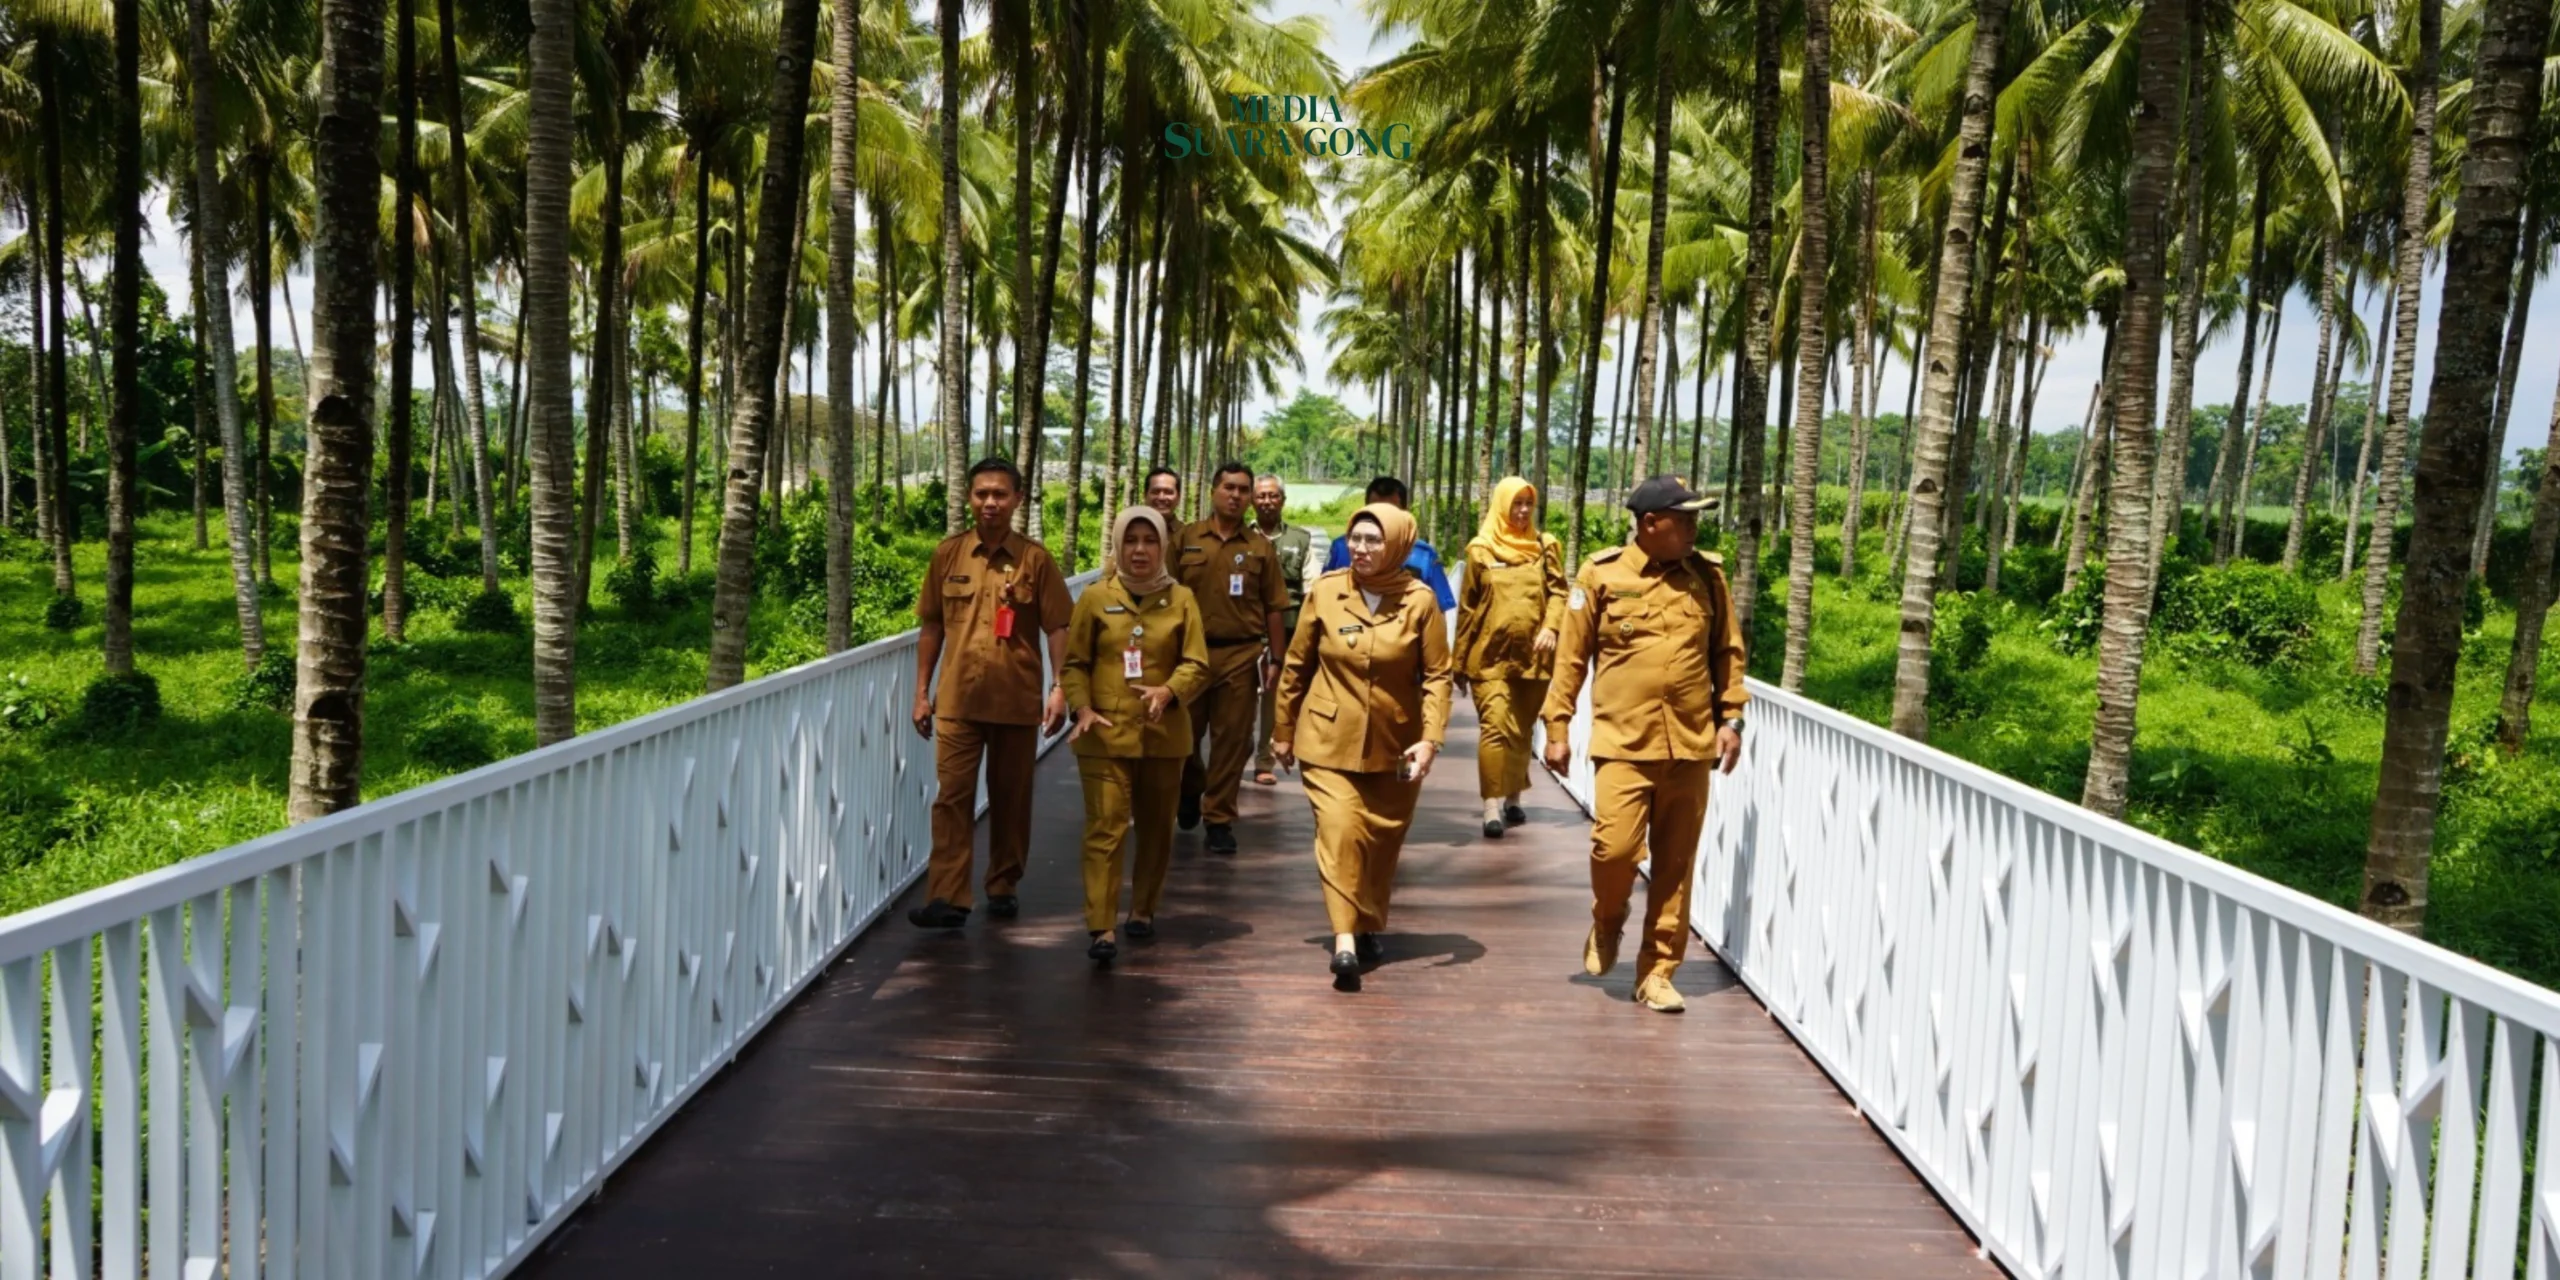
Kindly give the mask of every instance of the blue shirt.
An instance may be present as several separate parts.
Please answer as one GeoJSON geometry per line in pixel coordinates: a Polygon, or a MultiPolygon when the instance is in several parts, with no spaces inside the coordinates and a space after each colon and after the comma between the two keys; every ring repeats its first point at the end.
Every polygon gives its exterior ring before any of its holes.
{"type": "MultiPolygon", "coordinates": [[[[1455,610],[1457,602],[1436,552],[1428,543],[1417,539],[1405,562],[1405,567],[1433,590],[1443,610],[1455,610]]],[[[1350,568],[1351,559],[1345,538],[1338,536],[1332,541],[1324,572],[1350,568]]]]}

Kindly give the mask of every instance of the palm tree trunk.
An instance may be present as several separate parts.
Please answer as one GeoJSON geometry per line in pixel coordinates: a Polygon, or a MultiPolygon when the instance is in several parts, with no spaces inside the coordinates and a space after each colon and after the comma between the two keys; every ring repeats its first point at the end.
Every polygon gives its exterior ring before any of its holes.
{"type": "MultiPolygon", "coordinates": [[[[222,450],[222,499],[237,617],[246,668],[254,671],[264,653],[265,638],[252,550],[255,532],[252,526],[245,477],[246,462],[225,253],[203,251],[203,245],[227,245],[218,164],[220,141],[210,92],[189,93],[192,133],[192,236],[203,304],[197,308],[211,365],[209,379],[213,413],[222,450]]],[[[210,44],[210,0],[189,0],[187,64],[190,83],[204,87],[220,83],[210,44]]]]}
{"type": "MultiPolygon", "coordinates": [[[[960,0],[938,0],[937,28],[940,44],[939,135],[942,207],[941,252],[940,396],[938,409],[944,458],[946,532],[957,532],[965,526],[966,425],[962,367],[967,355],[962,345],[964,267],[959,174],[959,38],[963,15],[960,0]]],[[[1017,242],[1027,254],[1027,206],[1019,211],[1017,242]]],[[[1017,146],[1022,168],[1027,170],[1027,147],[1017,146]]]]}
{"type": "MultiPolygon", "coordinates": [[[[2206,200],[2202,170],[2207,142],[2204,96],[2208,86],[2207,76],[2190,75],[2182,115],[2185,145],[2180,157],[2175,197],[2180,221],[2176,299],[2171,321],[2169,394],[2160,450],[2154,470],[2150,571],[2156,581],[2161,560],[2178,535],[2186,498],[2188,457],[2193,426],[2193,384],[2198,353],[2204,262],[2214,250],[2205,240],[2204,211],[2206,200]]],[[[2188,65],[2204,66],[2204,26],[2191,11],[2188,26],[2188,65]]]]}
{"type": "Polygon", "coordinates": [[[1607,134],[1602,169],[1591,295],[1586,320],[1586,337],[1578,402],[1574,454],[1568,481],[1573,508],[1566,548],[1568,573],[1576,570],[1581,562],[1585,533],[1585,498],[1589,485],[1590,441],[1599,375],[1599,357],[1609,305],[1608,277],[1614,252],[1615,208],[1620,167],[1627,78],[1623,69],[1611,69],[1607,134]]]}
{"type": "Polygon", "coordinates": [[[2081,573],[2085,570],[2096,519],[2098,498],[2110,473],[2110,458],[2116,409],[2115,370],[2110,363],[2105,373],[2090,430],[2085,434],[2081,466],[2071,512],[2066,524],[2069,545],[2066,553],[2062,589],[2066,595],[2076,588],[2081,573]]]}
{"type": "Polygon", "coordinates": [[[1673,39],[1668,27],[1679,7],[1662,3],[1656,6],[1655,57],[1652,80],[1651,166],[1645,276],[1639,312],[1634,364],[1636,387],[1633,426],[1634,473],[1641,474],[1647,463],[1653,434],[1658,345],[1662,327],[1664,258],[1666,249],[1672,109],[1677,94],[1671,78],[1673,39]]]}
{"type": "Polygon", "coordinates": [[[2240,477],[2247,449],[2253,442],[2250,394],[2256,362],[2258,323],[2263,307],[2263,278],[2266,270],[2265,231],[2272,177],[2271,168],[2260,165],[2252,207],[2250,278],[2242,319],[2242,338],[2238,359],[2234,399],[2218,452],[2219,510],[2214,522],[2214,563],[2228,564],[2238,540],[2234,535],[2235,512],[2244,515],[2246,503],[2240,497],[2240,477]]]}
{"type": "Polygon", "coordinates": [[[487,434],[475,256],[472,234],[472,189],[470,184],[468,125],[462,103],[454,0],[438,0],[442,107],[448,130],[449,217],[453,227],[452,271],[460,302],[461,374],[465,399],[457,405],[465,411],[481,548],[483,593],[499,591],[499,564],[487,434]]]}
{"type": "MultiPolygon", "coordinates": [[[[2366,479],[2371,467],[2383,403],[2384,375],[2393,347],[2393,328],[2377,326],[2383,330],[2370,368],[2367,414],[2347,505],[2340,575],[2341,582],[2351,578],[2358,555],[2358,522],[2362,515],[2366,479]]],[[[2386,294],[2385,316],[2396,316],[2400,290],[2396,270],[2386,294]]]]}
{"type": "Polygon", "coordinates": [[[1763,516],[1762,488],[1771,340],[1776,292],[1771,277],[1776,140],[1780,112],[1781,6],[1778,0],[1754,0],[1753,66],[1744,289],[1745,327],[1737,350],[1738,373],[1734,420],[1730,427],[1735,442],[1736,546],[1730,564],[1730,589],[1742,635],[1752,636],[1757,597],[1763,516]]]}
{"type": "MultiPolygon", "coordinates": [[[[387,339],[390,357],[390,396],[385,479],[385,546],[381,612],[386,640],[397,645],[405,639],[406,602],[405,579],[413,441],[413,358],[415,323],[416,140],[413,0],[396,1],[396,149],[393,163],[395,195],[391,220],[392,258],[392,326],[387,339]]],[[[433,480],[433,455],[428,469],[433,480]]]]}
{"type": "MultiPolygon", "coordinates": [[[[594,280],[594,329],[589,353],[585,464],[579,520],[577,601],[582,607],[592,602],[597,520],[605,496],[604,483],[612,464],[608,460],[619,396],[620,343],[617,334],[622,266],[622,210],[624,159],[619,117],[621,85],[617,78],[610,91],[617,101],[602,106],[602,165],[604,180],[601,245],[594,280]]],[[[797,208],[785,194],[784,204],[797,208]]]]}
{"type": "Polygon", "coordinates": [[[1079,328],[1064,511],[1066,571],[1070,574],[1080,571],[1082,505],[1092,357],[1094,288],[1099,269],[1100,181],[1105,39],[1098,27],[1097,7],[1087,3],[1080,11],[1088,60],[1076,96],[1082,109],[1080,131],[1076,144],[1082,156],[1082,184],[1079,201],[1079,256],[1076,281],[1079,328]]]}
{"type": "MultiPolygon", "coordinates": [[[[2362,914],[2409,934],[2422,929],[2462,631],[2468,555],[2482,487],[2489,478],[2500,433],[2491,413],[2500,371],[2501,341],[2516,258],[2528,149],[2538,115],[2543,50],[2551,22],[2551,0],[2492,0],[2482,15],[2485,27],[2473,73],[2469,137],[2446,262],[2427,429],[2422,436],[2412,504],[2413,527],[2394,646],[2382,757],[2366,862],[2362,914]]],[[[2440,0],[2422,0],[2423,81],[2430,81],[2440,0]]],[[[2376,521],[2376,542],[2384,545],[2388,526],[2376,521]]]]}
{"type": "MultiPolygon", "coordinates": [[[[690,156],[693,170],[694,253],[690,305],[688,309],[688,350],[685,382],[686,424],[678,548],[678,575],[691,573],[695,533],[702,398],[705,315],[708,301],[709,234],[709,167],[706,156],[697,151],[690,156]]],[[[856,0],[841,0],[849,6],[856,0]]]]}
{"type": "Polygon", "coordinates": [[[2492,416],[2496,436],[2471,553],[2471,577],[2486,579],[2491,542],[2495,527],[2505,441],[2513,415],[2513,398],[2534,289],[2542,264],[2539,211],[2529,206],[2523,216],[2513,297],[2492,416]]]}
{"type": "Polygon", "coordinates": [[[36,535],[49,558],[55,548],[57,503],[54,482],[50,380],[48,374],[50,345],[46,315],[45,222],[41,196],[32,188],[25,194],[28,230],[36,253],[27,273],[30,323],[29,363],[32,398],[30,417],[30,457],[32,465],[36,535]]]}
{"type": "Polygon", "coordinates": [[[1975,23],[1938,264],[1928,344],[1937,355],[1926,364],[1926,379],[1916,432],[1910,429],[1915,457],[1904,533],[1907,538],[1892,729],[1921,741],[1927,738],[1930,649],[1950,452],[1965,312],[1968,301],[1987,167],[1992,94],[2009,0],[1975,0],[1975,23]]]}
{"type": "Polygon", "coordinates": [[[856,167],[859,109],[860,0],[833,0],[834,21],[831,84],[827,306],[828,439],[829,443],[826,645],[831,654],[852,647],[851,600],[853,493],[856,475],[854,432],[854,353],[860,326],[854,296],[859,247],[856,167]]]}
{"type": "Polygon", "coordinates": [[[530,532],[533,627],[533,679],[537,745],[547,745],[575,735],[576,621],[580,600],[577,524],[571,280],[568,204],[572,180],[572,101],[577,12],[575,0],[532,0],[528,72],[530,104],[526,163],[525,262],[517,322],[526,335],[527,433],[531,459],[530,532]]]}
{"type": "Polygon", "coordinates": [[[1559,353],[1551,329],[1553,318],[1553,233],[1549,218],[1544,154],[1545,142],[1541,140],[1538,170],[1533,183],[1538,263],[1537,335],[1539,392],[1537,426],[1534,444],[1534,479],[1538,493],[1538,527],[1544,530],[1552,483],[1551,457],[1552,445],[1551,417],[1559,353]]]}
{"type": "Polygon", "coordinates": [[[1799,182],[1802,193],[1797,242],[1798,276],[1797,376],[1791,484],[1790,555],[1787,625],[1781,685],[1790,692],[1801,691],[1810,642],[1822,417],[1830,349],[1826,323],[1829,267],[1829,189],[1827,164],[1830,85],[1830,0],[1803,0],[1804,29],[1800,84],[1801,157],[1799,182]]]}
{"type": "Polygon", "coordinates": [[[2113,818],[2122,816],[2137,719],[2140,671],[2152,602],[2151,558],[2155,394],[2168,228],[2165,215],[2178,145],[2177,115],[2182,113],[2186,7],[2163,3],[2146,7],[2136,34],[2142,59],[2136,88],[2142,103],[2133,125],[2131,167],[2127,177],[2128,224],[2124,256],[2126,283],[2119,306],[2112,491],[2109,498],[2107,562],[2097,665],[2097,704],[2082,805],[2113,818]]]}
{"type": "Polygon", "coordinates": [[[2233,558],[2245,558],[2248,515],[2254,489],[2256,455],[2266,428],[2268,403],[2281,333],[2282,308],[2271,308],[2267,346],[2261,374],[2256,384],[2257,402],[2251,418],[2251,429],[2244,443],[2238,483],[2234,492],[2238,502],[2236,518],[2229,524],[2227,561],[2233,558]]]}
{"type": "Polygon", "coordinates": [[[2313,400],[2305,430],[2302,455],[2289,508],[2287,533],[2280,564],[2288,576],[2298,570],[2312,483],[2321,459],[2334,405],[2334,384],[2329,376],[2333,347],[2344,345],[2337,342],[2337,294],[2336,281],[2339,232],[2333,227],[2324,233],[2320,270],[2320,328],[2315,358],[2313,400]]]}
{"type": "MultiPolygon", "coordinates": [[[[731,429],[730,463],[718,555],[707,678],[711,692],[729,687],[743,680],[748,623],[753,597],[753,564],[758,481],[769,426],[777,371],[789,339],[783,320],[794,277],[790,248],[797,234],[811,65],[814,59],[817,0],[783,0],[768,100],[769,129],[762,189],[768,194],[758,207],[753,271],[740,390],[731,429]]],[[[947,78],[944,85],[944,153],[946,165],[953,159],[957,83],[947,78]]],[[[956,51],[956,27],[948,24],[958,0],[943,0],[945,74],[956,51]]],[[[945,168],[945,233],[958,212],[951,168],[945,168]]],[[[944,403],[946,422],[955,416],[956,384],[946,361],[944,403]]],[[[946,327],[946,358],[957,328],[946,327]]],[[[957,250],[956,236],[946,245],[946,256],[957,250]]]]}
{"type": "Polygon", "coordinates": [[[1976,456],[1982,425],[1987,376],[2005,328],[1995,314],[1995,285],[2008,253],[2011,202],[2018,174],[2018,152],[2003,166],[1991,199],[1988,231],[1978,272],[1971,284],[1973,292],[1959,367],[1961,374],[1942,520],[1947,527],[1940,534],[1940,579],[1946,587],[1961,590],[1960,566],[1965,532],[1969,523],[1967,504],[1975,484],[1976,456]]]}
{"type": "Polygon", "coordinates": [[[1525,209],[1512,219],[1513,245],[1511,252],[1512,269],[1508,277],[1512,288],[1513,337],[1505,471],[1511,475],[1520,475],[1524,466],[1522,450],[1529,382],[1527,360],[1533,335],[1529,293],[1531,272],[1530,234],[1531,218],[1525,209]]]}
{"type": "Polygon", "coordinates": [[[519,295],[518,302],[519,314],[515,317],[509,366],[513,384],[508,399],[508,417],[505,427],[507,442],[507,473],[505,481],[505,519],[512,526],[517,512],[519,487],[522,481],[526,449],[526,408],[527,386],[525,374],[525,329],[519,295]]]}
{"type": "MultiPolygon", "coordinates": [[[[1036,21],[1040,7],[1025,0],[997,0],[1000,8],[990,34],[1012,47],[1011,81],[1015,161],[1011,208],[1013,231],[1014,366],[1009,386],[1015,427],[1012,455],[1019,465],[1033,459],[1036,442],[1032,404],[1038,371],[1034,368],[1035,282],[1031,214],[1035,199],[1033,155],[1040,122],[1041,93],[1037,88],[1036,21]]],[[[1028,513],[1017,509],[1017,528],[1028,528],[1028,513]]],[[[991,414],[989,434],[1002,438],[991,414]]],[[[991,360],[990,385],[995,381],[996,368],[991,360]]],[[[1057,200],[1057,188],[1052,187],[1052,204],[1057,200]]]]}
{"type": "Polygon", "coordinates": [[[50,38],[39,38],[36,52],[42,96],[41,166],[44,172],[44,255],[46,330],[48,342],[46,384],[50,397],[49,423],[52,503],[52,583],[56,598],[72,598],[76,592],[70,547],[79,532],[79,514],[73,508],[69,488],[69,380],[65,304],[65,230],[61,116],[63,111],[57,50],[50,38]]]}
{"type": "MultiPolygon", "coordinates": [[[[2382,436],[2376,504],[2365,564],[2362,611],[2355,652],[2355,673],[2370,677],[2377,669],[2387,582],[2402,491],[2402,474],[2408,446],[2410,409],[2433,176],[2434,129],[2437,111],[2441,0],[2419,0],[2421,49],[2410,87],[2414,104],[2407,173],[2404,182],[2395,268],[2397,301],[2387,415],[2382,436]]],[[[2416,915],[2423,916],[2423,880],[2416,915]]],[[[2432,804],[2426,825],[2432,830],[2432,804]]]]}
{"type": "Polygon", "coordinates": [[[103,645],[104,666],[110,677],[133,674],[132,627],[135,528],[139,502],[137,463],[139,426],[139,297],[143,268],[140,256],[142,173],[139,85],[140,14],[137,0],[116,0],[112,7],[115,54],[114,231],[110,337],[115,353],[108,432],[108,538],[103,645]]]}
{"type": "Polygon", "coordinates": [[[2546,622],[2553,597],[2555,546],[2560,544],[2560,395],[2556,395],[2533,511],[2526,559],[2517,589],[2517,616],[2496,731],[2502,746],[2510,756],[2522,752],[2528,733],[2546,622]]]}
{"type": "Polygon", "coordinates": [[[1852,441],[1841,540],[1841,579],[1848,582],[1855,579],[1859,536],[1863,527],[1863,509],[1871,440],[1869,389],[1875,340],[1877,196],[1873,168],[1862,168],[1859,174],[1857,207],[1860,212],[1859,301],[1852,357],[1851,397],[1852,441]]]}
{"type": "MultiPolygon", "coordinates": [[[[1039,263],[1031,298],[1032,319],[1028,351],[1023,361],[1023,391],[1029,398],[1028,406],[1017,406],[1017,418],[1022,424],[1022,446],[1018,454],[1026,485],[1023,503],[1017,508],[1016,523],[1037,539],[1044,534],[1040,468],[1044,450],[1046,364],[1054,319],[1054,307],[1065,207],[1077,152],[1071,138],[1083,113],[1078,81],[1070,77],[1051,165],[1048,206],[1045,211],[1039,263]]],[[[1072,50],[1059,56],[1072,62],[1072,50]]]]}
{"type": "Polygon", "coordinates": [[[254,499],[256,511],[254,546],[258,578],[263,585],[273,586],[270,536],[272,515],[272,446],[275,416],[272,329],[273,218],[272,191],[272,153],[261,148],[252,159],[254,243],[250,267],[250,282],[255,295],[252,312],[254,330],[258,412],[258,436],[255,457],[254,499]]]}
{"type": "Polygon", "coordinates": [[[323,0],[319,113],[312,145],[316,206],[313,241],[313,359],[307,369],[308,445],[300,542],[300,623],[288,814],[291,822],[307,821],[360,803],[366,627],[368,498],[373,458],[376,256],[381,240],[379,129],[383,16],[379,0],[323,0]]]}

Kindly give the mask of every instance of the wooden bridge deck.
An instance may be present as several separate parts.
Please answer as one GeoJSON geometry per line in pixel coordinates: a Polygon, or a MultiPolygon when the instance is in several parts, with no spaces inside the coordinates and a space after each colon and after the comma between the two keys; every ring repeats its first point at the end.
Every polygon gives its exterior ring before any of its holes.
{"type": "Polygon", "coordinates": [[[1579,971],[1588,902],[1582,814],[1541,775],[1527,827],[1490,842],[1478,833],[1470,720],[1462,701],[1450,753],[1429,783],[1403,862],[1386,962],[1356,995],[1331,990],[1308,807],[1294,777],[1245,791],[1241,857],[1203,855],[1196,832],[1180,838],[1157,941],[1129,945],[1107,973],[1085,961],[1075,857],[1081,810],[1073,761],[1061,750],[1039,769],[1038,832],[1022,918],[938,936],[884,920],[518,1273],[544,1279],[748,1276],[1320,1276],[1365,1273],[1866,1277],[1997,1276],[1946,1210],[1702,946],[1682,974],[1690,1012],[1667,1018],[1631,1005],[1628,966],[1596,983],[1579,971]]]}

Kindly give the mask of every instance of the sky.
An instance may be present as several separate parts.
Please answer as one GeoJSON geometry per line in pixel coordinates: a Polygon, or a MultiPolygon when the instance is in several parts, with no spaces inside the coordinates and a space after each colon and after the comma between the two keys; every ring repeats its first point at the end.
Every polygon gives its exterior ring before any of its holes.
{"type": "MultiPolygon", "coordinates": [[[[2519,408],[2506,428],[2506,454],[2545,443],[2560,375],[2560,287],[2538,289],[2531,311],[2515,399],[2519,408]]],[[[2103,335],[2095,324],[2054,342],[2051,364],[2035,414],[2037,431],[2047,433],[2078,428],[2100,370],[2103,335]]],[[[1395,44],[1381,36],[1356,4],[1332,0],[1270,0],[1266,13],[1275,18],[1313,14],[1326,24],[1325,50],[1348,78],[1392,55],[1395,44]]],[[[2319,327],[2315,302],[2296,291],[2285,302],[2271,394],[2275,403],[2307,403],[2319,327]]],[[[165,195],[152,201],[144,251],[145,263],[171,298],[173,310],[185,310],[187,297],[185,241],[168,219],[165,195]]],[[[1325,299],[1312,295],[1302,302],[1299,340],[1309,389],[1336,396],[1358,413],[1372,410],[1367,386],[1334,387],[1324,374],[1331,357],[1315,324],[1325,299]]],[[[2194,402],[2200,406],[2228,404],[2236,384],[2240,326],[2231,323],[2199,353],[2194,402]]],[[[1910,374],[1906,364],[1889,360],[1879,376],[1885,410],[1899,413],[1910,374]]],[[[2420,343],[2414,390],[2417,411],[2423,414],[2432,369],[2432,343],[2420,343]]],[[[2431,272],[2423,291],[2422,333],[2432,331],[2441,285],[2440,272],[2431,272]]],[[[308,274],[296,274],[288,284],[307,335],[310,292],[308,274]]],[[[2378,332],[2382,295],[2377,289],[2355,300],[2369,327],[2378,332]]],[[[245,343],[250,314],[245,304],[235,308],[235,331],[245,343]]],[[[1271,398],[1257,395],[1247,414],[1256,418],[1276,405],[1271,398]]],[[[1607,387],[1618,386],[1619,372],[1614,359],[1604,366],[1607,387]]],[[[2370,377],[2360,369],[2348,369],[2349,381],[2370,377]]],[[[281,287],[274,303],[280,314],[285,302],[281,287]]],[[[2165,386],[2166,341],[2162,353],[2165,386]]],[[[1323,228],[1327,240],[1336,227],[1323,228]]]]}

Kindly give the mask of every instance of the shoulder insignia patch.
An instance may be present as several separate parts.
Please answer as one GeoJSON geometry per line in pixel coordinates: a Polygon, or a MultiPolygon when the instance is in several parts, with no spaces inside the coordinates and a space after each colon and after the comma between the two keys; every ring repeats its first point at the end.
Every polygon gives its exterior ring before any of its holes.
{"type": "Polygon", "coordinates": [[[1724,560],[1721,554],[1717,552],[1700,551],[1695,554],[1707,564],[1720,570],[1724,565],[1724,560]]]}
{"type": "Polygon", "coordinates": [[[1611,547],[1596,553],[1590,557],[1590,563],[1608,563],[1619,557],[1624,551],[1624,547],[1611,547]]]}

